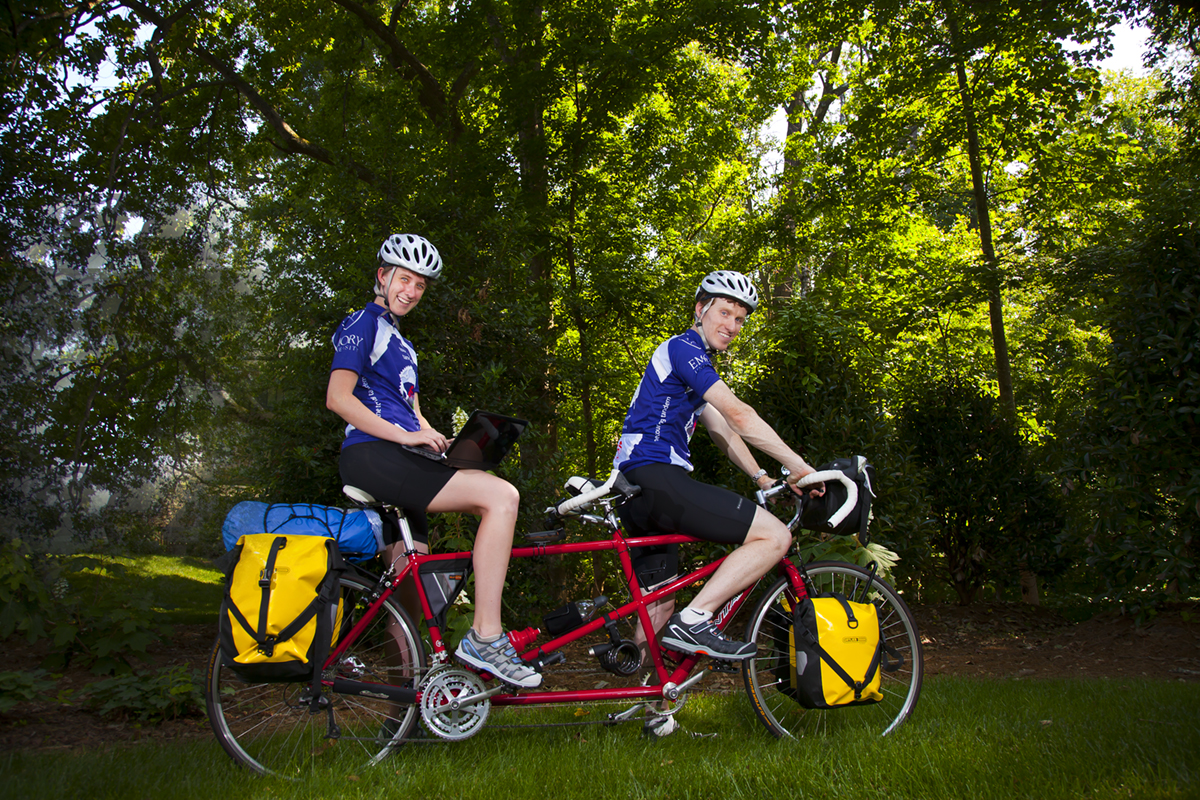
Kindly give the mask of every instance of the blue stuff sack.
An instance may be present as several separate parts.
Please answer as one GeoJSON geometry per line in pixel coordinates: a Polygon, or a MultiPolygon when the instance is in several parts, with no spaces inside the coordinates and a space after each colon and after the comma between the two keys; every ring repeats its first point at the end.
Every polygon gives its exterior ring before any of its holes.
{"type": "Polygon", "coordinates": [[[222,527],[222,537],[227,551],[233,549],[241,536],[260,533],[311,535],[335,538],[342,556],[352,562],[360,563],[368,561],[383,549],[382,520],[374,509],[343,509],[313,504],[272,504],[256,501],[244,501],[235,505],[227,515],[222,527]]]}

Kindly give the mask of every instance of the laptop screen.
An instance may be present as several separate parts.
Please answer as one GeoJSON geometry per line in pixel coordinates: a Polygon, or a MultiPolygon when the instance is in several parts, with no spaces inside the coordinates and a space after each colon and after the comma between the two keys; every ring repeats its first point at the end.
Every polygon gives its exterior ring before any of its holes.
{"type": "Polygon", "coordinates": [[[492,469],[500,463],[528,425],[528,421],[491,412],[476,410],[455,438],[446,455],[446,461],[449,465],[464,468],[492,469]]]}

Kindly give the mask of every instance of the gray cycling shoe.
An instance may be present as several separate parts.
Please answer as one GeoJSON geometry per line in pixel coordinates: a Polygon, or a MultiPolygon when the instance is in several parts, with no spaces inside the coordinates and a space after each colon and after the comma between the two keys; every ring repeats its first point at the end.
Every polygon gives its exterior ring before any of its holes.
{"type": "Polygon", "coordinates": [[[490,673],[506,684],[521,688],[535,688],[541,685],[543,679],[541,674],[519,658],[507,635],[502,633],[499,638],[492,642],[482,642],[472,627],[460,642],[454,657],[478,670],[490,673]]]}
{"type": "Polygon", "coordinates": [[[688,625],[682,622],[681,613],[675,613],[669,620],[660,639],[662,646],[686,653],[709,656],[714,658],[728,660],[744,660],[756,656],[756,645],[752,642],[739,642],[728,639],[711,619],[688,625]]]}

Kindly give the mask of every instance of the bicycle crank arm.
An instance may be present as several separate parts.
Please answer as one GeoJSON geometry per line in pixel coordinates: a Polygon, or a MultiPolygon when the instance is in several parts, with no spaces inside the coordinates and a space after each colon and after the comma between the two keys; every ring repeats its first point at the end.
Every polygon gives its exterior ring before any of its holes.
{"type": "Polygon", "coordinates": [[[404,704],[412,704],[417,702],[418,695],[416,689],[373,683],[369,683],[341,678],[334,678],[331,689],[336,693],[385,699],[404,704]]]}
{"type": "Polygon", "coordinates": [[[489,699],[493,696],[509,689],[510,688],[502,683],[492,688],[466,697],[457,697],[449,700],[447,704],[454,710],[476,703],[480,701],[489,699]]]}
{"type": "Polygon", "coordinates": [[[707,675],[707,671],[699,671],[691,676],[681,684],[677,685],[670,683],[665,684],[663,688],[663,697],[668,700],[675,701],[692,686],[701,680],[707,675]]]}

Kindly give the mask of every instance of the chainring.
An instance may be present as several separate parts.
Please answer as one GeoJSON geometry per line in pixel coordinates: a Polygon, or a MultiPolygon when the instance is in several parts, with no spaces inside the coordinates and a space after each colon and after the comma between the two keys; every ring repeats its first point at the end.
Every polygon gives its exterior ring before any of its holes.
{"type": "Polygon", "coordinates": [[[459,705],[459,698],[465,698],[485,691],[482,681],[474,674],[460,669],[448,668],[433,670],[422,683],[420,706],[422,718],[427,729],[440,738],[456,741],[468,738],[478,732],[484,726],[490,711],[490,700],[485,698],[466,705],[459,705]]]}

